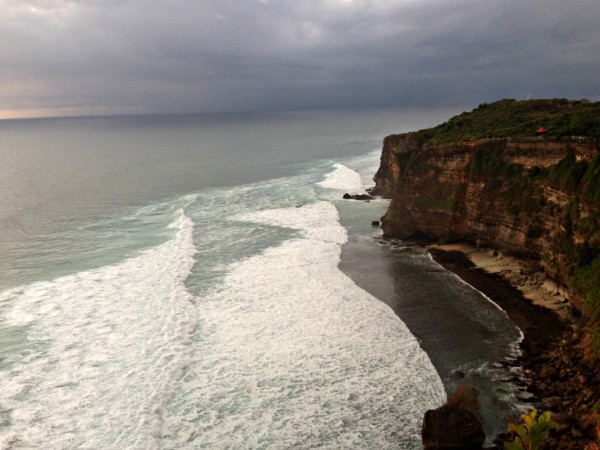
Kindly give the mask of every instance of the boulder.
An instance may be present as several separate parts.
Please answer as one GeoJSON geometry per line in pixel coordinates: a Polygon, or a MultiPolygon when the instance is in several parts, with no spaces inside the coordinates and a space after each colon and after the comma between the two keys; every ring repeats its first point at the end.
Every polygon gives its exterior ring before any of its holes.
{"type": "Polygon", "coordinates": [[[346,192],[343,196],[344,199],[362,200],[365,201],[372,200],[373,198],[371,195],[367,194],[354,194],[352,195],[346,192]]]}
{"type": "Polygon", "coordinates": [[[422,430],[422,443],[425,450],[481,450],[485,440],[485,436],[479,414],[479,405],[477,400],[478,390],[471,386],[461,384],[442,407],[432,410],[428,410],[425,414],[422,430]]]}
{"type": "Polygon", "coordinates": [[[425,450],[477,450],[481,449],[485,440],[485,435],[482,428],[482,424],[478,417],[472,412],[461,408],[447,406],[443,406],[434,410],[430,410],[426,412],[422,430],[422,442],[425,450]]]}

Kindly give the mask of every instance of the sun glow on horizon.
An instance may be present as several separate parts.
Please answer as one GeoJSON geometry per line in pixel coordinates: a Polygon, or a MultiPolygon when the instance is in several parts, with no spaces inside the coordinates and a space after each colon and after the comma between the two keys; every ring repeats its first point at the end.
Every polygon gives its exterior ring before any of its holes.
{"type": "Polygon", "coordinates": [[[139,112],[134,110],[119,110],[115,108],[97,107],[99,108],[87,108],[69,107],[53,108],[50,107],[46,108],[33,108],[11,109],[0,109],[0,120],[15,120],[24,119],[47,118],[72,117],[81,116],[96,116],[120,114],[129,114],[139,112]]]}
{"type": "Polygon", "coordinates": [[[33,118],[43,118],[78,115],[81,115],[81,111],[71,108],[21,108],[17,109],[0,109],[0,120],[30,119],[33,118]]]}

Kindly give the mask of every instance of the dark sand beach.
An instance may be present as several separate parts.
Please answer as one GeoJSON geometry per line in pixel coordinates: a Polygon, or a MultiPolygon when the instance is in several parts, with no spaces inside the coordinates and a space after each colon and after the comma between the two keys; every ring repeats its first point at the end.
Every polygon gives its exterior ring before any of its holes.
{"type": "MultiPolygon", "coordinates": [[[[545,410],[549,408],[560,425],[559,433],[547,442],[547,448],[562,449],[583,449],[593,438],[593,426],[576,414],[592,409],[594,399],[600,398],[600,390],[595,372],[599,369],[583,361],[582,350],[578,345],[577,314],[569,305],[564,292],[544,278],[534,262],[516,259],[467,243],[428,246],[427,250],[437,263],[489,298],[507,313],[523,334],[518,358],[502,358],[502,351],[489,357],[499,369],[494,373],[464,370],[464,362],[472,358],[472,346],[479,346],[477,331],[460,322],[466,318],[447,309],[435,319],[432,313],[443,306],[444,287],[425,285],[442,276],[434,267],[414,265],[409,257],[418,247],[403,248],[407,243],[384,240],[366,224],[357,227],[342,251],[340,268],[360,286],[390,306],[410,328],[430,356],[449,392],[458,384],[472,384],[483,390],[482,407],[489,422],[485,429],[489,445],[495,434],[505,430],[507,419],[517,421],[511,400],[521,407],[534,407],[545,410]],[[512,400],[503,397],[507,389],[513,392],[512,400]],[[454,376],[464,371],[464,377],[454,376]]],[[[355,210],[342,210],[342,219],[348,224],[365,223],[363,217],[377,204],[356,202],[355,210]]]]}
{"type": "MultiPolygon", "coordinates": [[[[451,253],[453,264],[442,268],[430,259],[422,247],[403,244],[365,237],[364,239],[352,238],[344,248],[340,268],[360,286],[391,307],[416,337],[436,368],[448,394],[461,384],[472,384],[480,390],[480,400],[489,444],[496,434],[506,429],[505,417],[515,410],[515,401],[520,405],[530,404],[532,395],[527,390],[521,376],[522,370],[513,370],[520,362],[514,326],[476,292],[447,272],[457,272],[459,267],[469,270],[470,262],[460,253],[451,253]],[[507,339],[505,332],[515,336],[507,339]]],[[[477,277],[477,282],[464,276],[463,280],[490,298],[498,296],[491,291],[500,286],[508,291],[505,295],[515,311],[522,307],[522,295],[496,276],[489,276],[485,271],[473,271],[471,277],[477,277]]],[[[545,328],[526,342],[533,347],[546,346],[546,341],[542,338],[545,328]]],[[[534,317],[538,307],[533,307],[521,314],[531,323],[530,328],[537,326],[534,317]]],[[[541,314],[547,313],[546,309],[541,309],[541,314]]],[[[554,320],[558,327],[561,322],[554,320]]]]}
{"type": "Polygon", "coordinates": [[[526,360],[532,356],[541,354],[557,343],[568,329],[567,323],[555,311],[534,303],[530,300],[525,298],[522,292],[512,285],[501,275],[488,272],[474,264],[465,253],[457,250],[442,250],[438,248],[433,248],[429,250],[436,262],[456,274],[462,279],[491,299],[503,309],[521,330],[524,336],[521,346],[523,354],[521,359],[526,360]]]}
{"type": "Polygon", "coordinates": [[[435,246],[429,250],[435,260],[448,270],[453,272],[501,306],[524,333],[524,338],[521,344],[522,355],[515,363],[523,368],[524,378],[533,406],[541,410],[550,410],[559,427],[546,440],[541,448],[559,450],[578,449],[599,450],[598,434],[600,427],[594,409],[594,402],[600,397],[599,366],[598,360],[590,360],[582,346],[582,331],[578,325],[578,314],[558,291],[543,281],[541,274],[533,272],[528,262],[502,256],[489,250],[478,249],[469,244],[455,244],[444,246],[435,246]]]}

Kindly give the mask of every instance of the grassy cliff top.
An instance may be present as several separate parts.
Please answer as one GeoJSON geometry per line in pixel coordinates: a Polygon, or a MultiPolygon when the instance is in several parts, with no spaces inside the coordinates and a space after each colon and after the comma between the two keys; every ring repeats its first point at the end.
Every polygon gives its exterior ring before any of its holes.
{"type": "Polygon", "coordinates": [[[438,126],[406,134],[422,143],[436,145],[464,141],[472,139],[497,138],[523,138],[535,136],[537,130],[541,127],[547,130],[545,138],[555,138],[575,136],[588,138],[589,142],[600,142],[600,102],[591,102],[587,100],[550,99],[540,100],[526,100],[520,101],[509,99],[505,99],[489,104],[482,104],[472,111],[455,116],[446,122],[438,126]]]}

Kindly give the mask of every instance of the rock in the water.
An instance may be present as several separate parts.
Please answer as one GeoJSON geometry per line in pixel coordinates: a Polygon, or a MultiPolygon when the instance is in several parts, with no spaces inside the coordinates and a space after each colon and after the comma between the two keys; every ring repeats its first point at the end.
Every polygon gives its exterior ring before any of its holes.
{"type": "Polygon", "coordinates": [[[380,221],[376,220],[375,220],[373,221],[372,221],[371,225],[374,226],[378,226],[376,227],[380,226],[380,221]]]}
{"type": "Polygon", "coordinates": [[[485,435],[483,431],[481,422],[474,413],[464,409],[455,407],[442,406],[442,407],[434,410],[430,410],[426,412],[422,430],[422,439],[424,450],[448,450],[452,449],[459,450],[472,450],[481,449],[485,439],[485,435]]]}
{"type": "Polygon", "coordinates": [[[465,374],[463,371],[459,370],[455,370],[452,372],[452,376],[457,379],[460,379],[465,378],[465,374]]]}
{"type": "Polygon", "coordinates": [[[477,400],[478,390],[470,386],[459,386],[453,395],[449,397],[445,405],[437,409],[426,411],[422,429],[422,442],[425,450],[480,450],[485,440],[482,423],[478,415],[479,406],[477,400]]]}
{"type": "Polygon", "coordinates": [[[373,198],[371,195],[367,194],[354,194],[352,195],[346,192],[343,196],[344,199],[363,200],[363,201],[367,200],[372,200],[373,198]]]}

